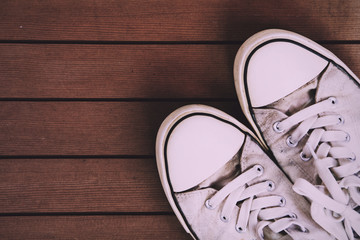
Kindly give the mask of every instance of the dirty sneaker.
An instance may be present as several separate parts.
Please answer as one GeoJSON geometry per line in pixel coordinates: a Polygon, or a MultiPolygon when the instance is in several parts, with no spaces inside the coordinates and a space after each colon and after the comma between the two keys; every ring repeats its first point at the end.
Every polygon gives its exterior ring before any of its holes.
{"type": "Polygon", "coordinates": [[[176,110],[165,119],[158,132],[156,143],[156,156],[158,169],[163,188],[170,204],[185,230],[195,239],[247,239],[331,239],[329,235],[312,220],[309,211],[309,203],[301,196],[292,191],[292,184],[282,172],[262,149],[253,135],[249,130],[232,117],[214,108],[202,105],[189,105],[176,110]]]}
{"type": "Polygon", "coordinates": [[[243,111],[263,145],[271,151],[280,166],[294,183],[293,189],[298,193],[307,197],[311,202],[311,214],[314,220],[333,236],[339,239],[353,239],[360,235],[360,216],[359,212],[360,198],[359,187],[360,153],[360,81],[342,61],[329,51],[312,41],[300,35],[287,31],[274,29],[260,32],[248,39],[239,50],[234,65],[234,73],[236,89],[243,111]]]}

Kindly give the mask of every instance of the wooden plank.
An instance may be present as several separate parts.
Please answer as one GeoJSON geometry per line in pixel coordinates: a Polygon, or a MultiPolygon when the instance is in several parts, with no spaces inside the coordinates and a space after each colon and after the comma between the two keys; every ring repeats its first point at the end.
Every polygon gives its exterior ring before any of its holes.
{"type": "Polygon", "coordinates": [[[41,213],[97,212],[172,212],[162,188],[158,174],[155,159],[88,159],[84,158],[78,159],[57,159],[0,159],[0,213],[41,213]]]}
{"type": "Polygon", "coordinates": [[[299,0],[289,1],[270,0],[265,2],[248,0],[240,1],[225,1],[221,0],[203,1],[185,1],[181,0],[167,1],[112,1],[90,0],[75,1],[69,0],[32,1],[18,0],[3,0],[0,4],[0,39],[7,40],[71,40],[108,41],[233,41],[244,40],[255,32],[268,28],[279,28],[290,29],[306,35],[316,40],[360,40],[360,2],[355,0],[349,1],[336,0],[332,1],[299,0]]]}
{"type": "MultiPolygon", "coordinates": [[[[188,102],[45,102],[2,101],[0,109],[0,156],[8,155],[12,156],[17,155],[132,155],[140,156],[147,155],[154,156],[155,140],[158,129],[166,116],[179,107],[188,104],[188,102]]],[[[244,119],[241,114],[239,103],[235,102],[207,102],[206,104],[219,108],[233,115],[239,119],[244,119]]]]}
{"type": "Polygon", "coordinates": [[[191,239],[190,235],[187,234],[174,215],[168,216],[163,216],[158,216],[39,216],[28,216],[6,217],[0,217],[0,239],[7,239],[19,240],[28,239],[41,240],[56,239],[84,239],[88,240],[95,239],[153,239],[191,239]]]}
{"type": "MultiPolygon", "coordinates": [[[[151,98],[236,98],[232,71],[234,59],[239,45],[101,45],[73,45],[19,44],[0,44],[0,98],[151,98]]],[[[331,50],[340,58],[356,73],[360,76],[360,44],[326,44],[325,47],[331,50]]]]}
{"type": "Polygon", "coordinates": [[[200,98],[205,97],[209,98],[232,97],[236,96],[233,85],[232,68],[233,62],[238,46],[198,45],[49,45],[43,44],[37,45],[0,44],[0,97],[5,98],[17,97],[22,98],[154,98],[200,98]]]}

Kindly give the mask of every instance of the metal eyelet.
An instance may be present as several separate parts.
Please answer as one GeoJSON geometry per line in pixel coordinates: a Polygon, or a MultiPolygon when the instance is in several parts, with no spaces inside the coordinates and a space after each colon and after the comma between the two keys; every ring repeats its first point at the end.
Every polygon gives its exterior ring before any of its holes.
{"type": "Polygon", "coordinates": [[[235,226],[235,228],[238,233],[242,233],[245,232],[245,228],[244,230],[243,228],[239,226],[235,226]]]}
{"type": "Polygon", "coordinates": [[[301,232],[305,233],[309,233],[309,230],[306,228],[300,229],[301,231],[301,232]]]}
{"type": "Polygon", "coordinates": [[[348,158],[349,161],[355,161],[356,160],[356,156],[353,152],[353,156],[348,158]]]}
{"type": "Polygon", "coordinates": [[[337,104],[338,102],[338,100],[334,97],[329,97],[328,100],[330,100],[333,105],[337,104]]]}
{"type": "Polygon", "coordinates": [[[292,136],[290,135],[286,140],[287,145],[290,147],[296,147],[298,143],[299,142],[293,142],[292,140],[292,136]]]}
{"type": "Polygon", "coordinates": [[[308,157],[302,152],[300,153],[300,157],[304,162],[305,160],[305,162],[310,160],[311,158],[312,157],[308,157]]]}
{"type": "Polygon", "coordinates": [[[267,190],[269,191],[273,191],[275,188],[275,183],[273,181],[269,180],[265,182],[269,185],[268,186],[267,190]]]}
{"type": "Polygon", "coordinates": [[[284,132],[284,129],[280,129],[278,125],[281,123],[278,121],[273,124],[273,129],[276,133],[280,133],[284,132]]]}
{"type": "Polygon", "coordinates": [[[264,168],[260,165],[255,165],[254,168],[255,166],[258,176],[261,176],[263,174],[264,170],[264,168]]]}
{"type": "Polygon", "coordinates": [[[337,125],[344,124],[345,120],[344,119],[340,114],[338,117],[339,123],[338,121],[337,125]]]}
{"type": "Polygon", "coordinates": [[[226,223],[229,222],[229,218],[228,218],[225,216],[221,216],[220,218],[222,222],[226,223]]]}
{"type": "Polygon", "coordinates": [[[205,204],[206,208],[207,208],[211,210],[215,209],[215,207],[210,204],[210,199],[209,199],[205,201],[205,204]]]}
{"type": "Polygon", "coordinates": [[[279,206],[282,207],[284,207],[286,204],[286,200],[283,196],[280,200],[279,206]]]}
{"type": "Polygon", "coordinates": [[[346,132],[345,142],[349,142],[350,140],[351,139],[349,134],[347,133],[346,132]]]}

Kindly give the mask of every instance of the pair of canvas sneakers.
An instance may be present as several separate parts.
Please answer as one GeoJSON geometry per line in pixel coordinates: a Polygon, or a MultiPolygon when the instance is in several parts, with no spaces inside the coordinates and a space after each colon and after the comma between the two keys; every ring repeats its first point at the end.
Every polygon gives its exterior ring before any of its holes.
{"type": "Polygon", "coordinates": [[[247,40],[238,51],[234,66],[235,86],[243,112],[254,129],[254,133],[232,117],[217,109],[202,105],[190,105],[179,108],[166,118],[159,129],[156,144],[156,154],[158,169],[164,190],[170,204],[183,227],[195,239],[357,239],[360,234],[360,216],[359,212],[360,198],[360,81],[342,61],[329,51],[316,43],[300,35],[285,30],[266,30],[256,34],[247,40]]]}

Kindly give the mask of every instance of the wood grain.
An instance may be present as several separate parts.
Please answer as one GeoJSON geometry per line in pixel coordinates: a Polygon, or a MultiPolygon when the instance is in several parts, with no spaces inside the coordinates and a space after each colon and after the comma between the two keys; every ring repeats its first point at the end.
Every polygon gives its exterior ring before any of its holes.
{"type": "MultiPolygon", "coordinates": [[[[120,98],[151,99],[171,98],[172,99],[197,98],[220,99],[218,98],[236,99],[236,95],[233,80],[233,62],[239,45],[162,45],[69,45],[25,44],[0,44],[0,98],[120,98]]],[[[326,44],[325,47],[331,50],[351,68],[356,74],[360,75],[360,45],[340,44],[326,44]]]]}
{"type": "Polygon", "coordinates": [[[62,40],[75,41],[79,40],[92,41],[242,41],[251,35],[261,30],[269,28],[282,28],[292,30],[308,36],[316,40],[360,40],[360,2],[336,0],[332,1],[298,0],[290,1],[281,0],[261,1],[246,0],[242,1],[226,1],[220,0],[204,1],[185,1],[181,0],[169,1],[117,1],[83,0],[75,2],[71,0],[30,1],[20,0],[16,1],[6,0],[0,2],[0,40],[62,40]]]}
{"type": "MultiPolygon", "coordinates": [[[[46,155],[117,155],[154,156],[155,140],[158,129],[166,116],[179,107],[188,104],[188,102],[55,102],[2,101],[0,111],[0,155],[19,156],[46,155]]],[[[239,103],[235,102],[206,102],[206,104],[216,107],[240,119],[244,119],[241,113],[239,103]]]]}
{"type": "Polygon", "coordinates": [[[0,239],[190,239],[172,212],[159,181],[154,154],[156,132],[165,117],[180,106],[192,103],[202,103],[216,107],[246,123],[237,101],[233,83],[232,68],[235,55],[242,42],[258,31],[270,28],[280,28],[297,32],[323,44],[345,62],[355,74],[360,75],[360,1],[274,0],[265,1],[247,0],[213,0],[187,1],[181,0],[117,1],[87,0],[49,0],[45,1],[1,0],[0,5],[0,213],[0,239]]]}
{"type": "Polygon", "coordinates": [[[167,239],[192,239],[184,230],[174,215],[169,216],[165,215],[145,216],[128,216],[123,216],[27,216],[5,217],[0,217],[0,239],[7,239],[19,240],[28,239],[40,240],[57,239],[82,239],[86,240],[99,239],[167,239]]]}
{"type": "Polygon", "coordinates": [[[5,98],[225,98],[236,97],[233,81],[232,72],[233,63],[238,46],[204,45],[76,45],[16,44],[0,44],[0,97],[5,98]]]}
{"type": "Polygon", "coordinates": [[[118,212],[137,213],[172,212],[162,188],[156,166],[156,162],[154,158],[144,159],[88,159],[84,158],[76,159],[0,159],[0,199],[1,213],[89,213],[118,212]]]}

